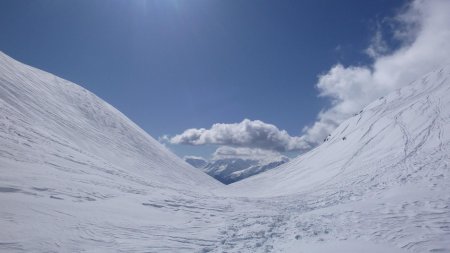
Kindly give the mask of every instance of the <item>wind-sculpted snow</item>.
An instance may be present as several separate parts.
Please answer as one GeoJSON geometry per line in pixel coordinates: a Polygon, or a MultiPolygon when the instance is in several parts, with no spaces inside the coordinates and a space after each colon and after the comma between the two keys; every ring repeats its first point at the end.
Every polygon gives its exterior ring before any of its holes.
{"type": "Polygon", "coordinates": [[[449,178],[450,110],[450,66],[440,69],[396,92],[376,101],[338,127],[321,146],[277,168],[227,186],[222,185],[197,169],[192,168],[163,147],[113,107],[79,86],[20,63],[1,53],[0,63],[0,252],[310,252],[450,252],[450,182],[449,178]]]}
{"type": "MultiPolygon", "coordinates": [[[[341,124],[322,145],[284,165],[267,172],[230,185],[228,192],[232,194],[267,198],[277,196],[277,205],[282,207],[284,215],[286,234],[295,235],[299,243],[286,242],[286,245],[315,249],[316,244],[323,246],[327,252],[335,252],[335,242],[359,240],[387,244],[412,252],[450,252],[450,78],[450,66],[446,66],[427,75],[406,87],[377,100],[353,117],[341,124]]],[[[277,240],[276,244],[284,244],[277,240]]]]}
{"type": "MultiPolygon", "coordinates": [[[[131,177],[133,173],[138,173],[150,180],[161,185],[173,186],[179,184],[196,186],[200,185],[211,186],[219,185],[203,174],[192,168],[167,150],[161,145],[117,110],[88,91],[79,86],[52,75],[17,62],[2,53],[0,59],[0,93],[2,152],[4,158],[12,155],[23,162],[42,163],[54,162],[55,166],[60,165],[69,170],[69,163],[110,169],[103,173],[110,174],[126,167],[126,173],[131,177]]],[[[81,170],[82,166],[77,166],[74,171],[81,170]]]]}
{"type": "Polygon", "coordinates": [[[175,198],[186,198],[200,194],[210,197],[209,189],[222,186],[217,181],[187,164],[167,150],[118,111],[88,91],[74,84],[52,75],[20,63],[0,53],[0,232],[0,250],[10,252],[15,250],[29,252],[65,251],[70,252],[104,248],[106,252],[118,248],[119,243],[124,245],[123,249],[127,252],[127,242],[147,239],[131,231],[147,226],[146,235],[152,235],[158,245],[189,248],[190,240],[186,243],[167,244],[165,235],[188,228],[187,221],[173,212],[142,205],[150,199],[163,199],[169,201],[175,198]]]}
{"type": "Polygon", "coordinates": [[[447,164],[450,139],[450,65],[427,75],[406,87],[379,99],[375,101],[351,118],[341,124],[327,139],[324,143],[315,149],[279,167],[260,175],[233,184],[233,188],[240,192],[245,192],[245,196],[272,196],[292,194],[309,191],[316,192],[320,189],[327,188],[334,186],[341,188],[352,185],[367,188],[401,184],[407,182],[422,181],[425,177],[427,181],[438,181],[448,173],[447,164]]]}

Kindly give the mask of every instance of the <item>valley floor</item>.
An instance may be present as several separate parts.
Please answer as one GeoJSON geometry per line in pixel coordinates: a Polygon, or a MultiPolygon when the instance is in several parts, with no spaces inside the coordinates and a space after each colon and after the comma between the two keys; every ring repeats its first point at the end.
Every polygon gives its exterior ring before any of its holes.
{"type": "Polygon", "coordinates": [[[369,252],[450,252],[450,198],[439,194],[450,189],[448,182],[439,182],[439,187],[431,185],[406,184],[381,191],[367,192],[363,194],[325,189],[314,194],[306,194],[268,198],[225,197],[203,196],[191,193],[183,196],[166,194],[156,199],[151,192],[137,192],[133,195],[112,197],[96,196],[82,198],[55,193],[48,189],[31,189],[1,188],[2,208],[0,214],[2,221],[0,251],[5,252],[109,252],[113,251],[122,252],[359,252],[363,250],[369,252]]]}

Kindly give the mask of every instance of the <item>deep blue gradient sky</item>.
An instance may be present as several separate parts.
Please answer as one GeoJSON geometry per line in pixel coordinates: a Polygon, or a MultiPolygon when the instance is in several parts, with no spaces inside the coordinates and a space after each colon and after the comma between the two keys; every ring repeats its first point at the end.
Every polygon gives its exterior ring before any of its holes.
{"type": "MultiPolygon", "coordinates": [[[[271,1],[247,0],[162,0],[158,1],[86,0],[77,1],[21,0],[2,0],[0,4],[0,50],[20,61],[47,71],[79,84],[95,93],[120,110],[156,138],[165,134],[174,135],[188,128],[208,128],[214,123],[230,123],[239,122],[245,118],[262,120],[286,130],[292,135],[299,135],[303,127],[313,122],[318,112],[327,104],[326,100],[318,98],[315,86],[317,75],[326,71],[337,62],[356,65],[370,60],[364,53],[378,21],[391,14],[406,1],[396,0],[344,0],[340,1],[328,0],[275,0],[271,1]]],[[[174,151],[181,155],[199,152],[191,147],[173,147],[174,151]]]]}

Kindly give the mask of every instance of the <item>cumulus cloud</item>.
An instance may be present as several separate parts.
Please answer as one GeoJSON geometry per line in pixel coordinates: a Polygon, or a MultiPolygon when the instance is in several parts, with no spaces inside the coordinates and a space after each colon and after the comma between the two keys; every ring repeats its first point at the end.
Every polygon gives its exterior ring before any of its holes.
{"type": "Polygon", "coordinates": [[[304,129],[304,139],[311,143],[318,144],[341,122],[377,98],[384,95],[417,79],[423,75],[441,66],[449,63],[450,55],[450,17],[449,13],[450,7],[450,0],[417,0],[409,3],[391,22],[395,29],[393,33],[400,43],[400,47],[388,53],[380,31],[375,34],[371,44],[366,51],[373,59],[373,63],[369,66],[345,66],[338,64],[333,67],[326,73],[320,76],[317,85],[321,96],[330,98],[333,106],[320,112],[316,122],[311,126],[304,129]]]}
{"type": "MultiPolygon", "coordinates": [[[[415,0],[410,2],[393,17],[384,20],[378,24],[370,44],[365,51],[372,58],[372,63],[365,66],[345,66],[341,64],[337,64],[328,71],[318,77],[317,87],[319,91],[319,96],[329,98],[331,102],[331,106],[323,110],[318,114],[316,122],[304,128],[302,136],[291,136],[284,130],[280,130],[276,126],[257,120],[253,121],[246,119],[239,123],[229,124],[214,124],[211,128],[189,129],[178,135],[172,137],[164,136],[163,140],[175,144],[203,145],[212,144],[227,146],[219,148],[216,152],[219,157],[224,151],[232,152],[226,148],[254,148],[279,152],[307,150],[313,146],[322,142],[324,138],[336,128],[341,122],[360,110],[374,100],[419,78],[425,74],[450,62],[450,16],[448,12],[450,8],[450,0],[415,0]],[[396,40],[398,45],[391,50],[383,37],[382,29],[387,27],[393,30],[386,34],[393,34],[391,40],[396,40]]],[[[241,154],[251,151],[242,149],[232,151],[241,154]]]]}
{"type": "Polygon", "coordinates": [[[273,150],[281,152],[299,150],[304,150],[309,148],[303,137],[290,136],[287,131],[278,129],[275,125],[265,123],[259,120],[253,120],[245,119],[239,123],[226,124],[222,123],[215,124],[209,129],[202,128],[198,129],[189,129],[184,131],[184,132],[169,139],[170,143],[175,144],[201,145],[212,144],[237,147],[258,148],[268,150],[273,150]]]}

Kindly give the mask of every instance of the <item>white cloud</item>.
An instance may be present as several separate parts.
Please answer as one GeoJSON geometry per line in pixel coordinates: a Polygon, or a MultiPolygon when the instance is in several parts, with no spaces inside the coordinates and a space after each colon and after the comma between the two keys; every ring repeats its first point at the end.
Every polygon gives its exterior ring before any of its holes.
{"type": "Polygon", "coordinates": [[[166,136],[163,139],[173,144],[182,144],[197,145],[214,144],[235,147],[255,148],[280,152],[296,150],[307,150],[313,145],[318,144],[344,120],[378,98],[396,89],[406,85],[435,69],[450,62],[450,16],[448,12],[450,8],[450,0],[415,0],[406,5],[395,17],[384,20],[383,25],[391,25],[395,39],[399,41],[400,46],[394,50],[389,49],[384,39],[381,29],[377,29],[366,52],[373,60],[372,64],[365,66],[344,66],[338,63],[326,73],[318,77],[317,87],[321,96],[331,99],[331,106],[321,111],[318,115],[315,123],[303,129],[303,136],[291,136],[285,131],[279,129],[275,126],[258,120],[253,121],[246,119],[239,123],[231,124],[215,124],[209,129],[189,129],[180,134],[170,138],[166,136]]]}
{"type": "Polygon", "coordinates": [[[275,150],[281,152],[297,150],[303,150],[309,148],[309,145],[304,141],[303,137],[290,136],[285,130],[280,130],[274,125],[265,123],[259,120],[254,120],[244,119],[243,122],[230,124],[219,123],[215,124],[209,129],[202,128],[198,129],[189,129],[184,131],[184,132],[169,139],[172,144],[180,144],[199,145],[212,144],[239,147],[260,148],[258,149],[275,150]]]}
{"type": "Polygon", "coordinates": [[[375,34],[372,38],[371,42],[368,48],[365,50],[366,54],[375,59],[388,52],[388,47],[386,42],[384,41],[383,36],[381,29],[382,28],[377,28],[375,34]]]}
{"type": "Polygon", "coordinates": [[[450,57],[450,0],[415,0],[408,5],[393,19],[396,23],[394,33],[396,38],[401,40],[401,47],[394,51],[386,54],[386,48],[380,34],[375,34],[374,39],[366,51],[373,57],[374,63],[369,66],[353,66],[345,67],[339,64],[331,68],[329,72],[320,76],[317,85],[321,96],[327,97],[332,100],[332,106],[320,112],[317,121],[311,126],[305,129],[304,140],[317,144],[341,122],[377,98],[386,94],[419,78],[423,75],[441,66],[449,63],[450,57]]]}
{"type": "Polygon", "coordinates": [[[188,155],[186,156],[184,156],[183,159],[184,160],[190,159],[195,160],[201,160],[206,161],[206,159],[202,157],[198,156],[188,155]]]}
{"type": "Polygon", "coordinates": [[[212,160],[216,160],[232,158],[248,159],[253,160],[266,161],[264,160],[272,161],[277,159],[280,160],[285,157],[278,152],[270,150],[266,150],[255,148],[246,148],[240,147],[238,148],[226,146],[221,146],[215,151],[213,155],[212,160]]]}

